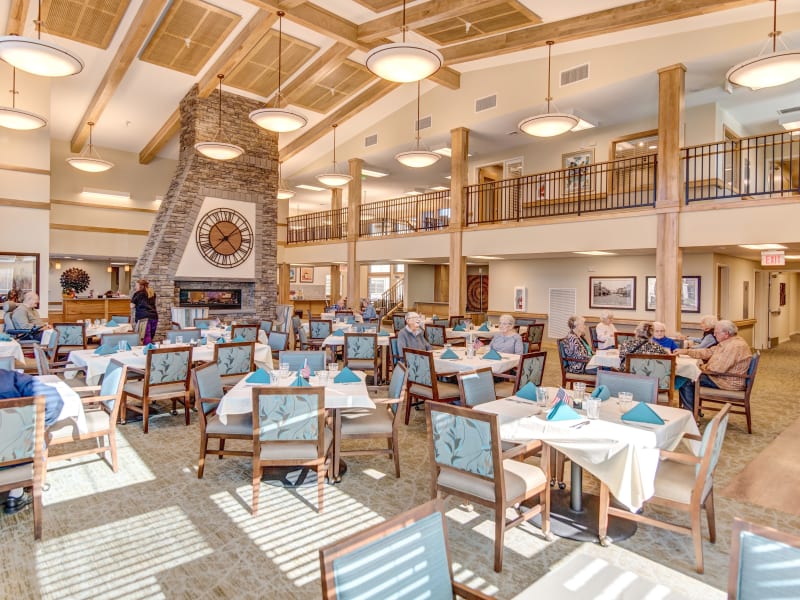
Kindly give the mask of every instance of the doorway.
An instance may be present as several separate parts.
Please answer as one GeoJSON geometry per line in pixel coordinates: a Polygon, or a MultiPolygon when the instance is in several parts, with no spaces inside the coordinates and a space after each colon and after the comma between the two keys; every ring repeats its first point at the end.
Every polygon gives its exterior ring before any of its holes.
{"type": "Polygon", "coordinates": [[[730,274],[728,265],[718,264],[717,268],[716,303],[715,301],[716,313],[719,319],[730,319],[730,304],[729,299],[730,295],[729,282],[730,274]]]}

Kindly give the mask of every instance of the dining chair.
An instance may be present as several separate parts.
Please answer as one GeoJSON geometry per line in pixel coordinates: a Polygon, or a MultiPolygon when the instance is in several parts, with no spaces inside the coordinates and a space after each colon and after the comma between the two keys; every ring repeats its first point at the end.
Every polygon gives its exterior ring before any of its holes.
{"type": "Polygon", "coordinates": [[[252,389],[253,440],[252,505],[252,515],[257,516],[262,473],[265,467],[297,466],[316,470],[317,482],[318,512],[322,512],[324,481],[330,467],[333,436],[332,431],[325,426],[325,387],[256,387],[252,389]]]}
{"type": "Polygon", "coordinates": [[[110,319],[108,320],[112,320],[119,324],[126,324],[130,323],[131,318],[130,315],[110,315],[110,319]]]}
{"type": "Polygon", "coordinates": [[[274,366],[279,366],[279,361],[274,357],[278,356],[281,351],[288,349],[289,333],[272,330],[268,337],[268,344],[272,353],[274,366]]]}
{"type": "Polygon", "coordinates": [[[139,345],[139,337],[137,333],[107,333],[100,336],[100,346],[108,346],[117,348],[120,341],[126,341],[131,348],[135,346],[139,345]]]}
{"type": "Polygon", "coordinates": [[[216,413],[216,408],[223,395],[223,382],[218,366],[216,362],[209,362],[192,369],[192,385],[195,395],[195,407],[198,414],[200,425],[200,452],[197,477],[203,478],[206,456],[210,454],[220,456],[241,456],[252,457],[252,445],[246,450],[232,450],[224,448],[227,439],[247,440],[252,441],[253,435],[252,414],[232,414],[227,416],[226,423],[222,423],[216,413]],[[208,443],[210,439],[218,439],[218,449],[208,449],[208,443]]]}
{"type": "Polygon", "coordinates": [[[638,375],[633,373],[604,370],[598,370],[597,375],[597,388],[604,384],[612,397],[617,397],[620,392],[629,392],[633,394],[633,400],[637,402],[642,402],[650,404],[657,404],[659,383],[658,378],[654,376],[638,375]]]}
{"type": "Polygon", "coordinates": [[[16,365],[16,361],[15,357],[11,356],[4,356],[0,358],[0,369],[5,370],[14,370],[16,365]]]}
{"type": "Polygon", "coordinates": [[[495,388],[498,398],[502,398],[510,396],[514,394],[529,382],[537,386],[541,386],[547,356],[547,352],[529,352],[521,355],[520,354],[519,363],[516,369],[516,374],[510,375],[503,373],[497,374],[494,376],[508,381],[495,382],[495,388]]]}
{"type": "Polygon", "coordinates": [[[263,331],[268,335],[271,333],[273,326],[273,321],[271,320],[261,320],[259,323],[259,328],[263,331]]]}
{"type": "Polygon", "coordinates": [[[800,536],[784,531],[753,523],[734,517],[732,529],[732,536],[729,565],[728,592],[728,600],[761,600],[767,598],[800,598],[800,579],[797,574],[800,564],[800,536]]]}
{"type": "Polygon", "coordinates": [[[190,371],[192,347],[180,346],[175,348],[167,347],[148,350],[146,357],[146,366],[144,371],[130,367],[127,371],[142,374],[144,378],[134,381],[127,381],[123,389],[121,416],[123,423],[127,418],[127,410],[142,414],[144,434],[148,433],[150,408],[150,403],[160,400],[172,400],[172,414],[177,416],[177,400],[181,399],[184,405],[186,427],[190,424],[190,371]],[[140,400],[141,406],[129,404],[129,399],[140,400]]]}
{"type": "Polygon", "coordinates": [[[189,328],[187,329],[178,329],[168,330],[166,333],[166,339],[173,344],[177,343],[177,338],[182,337],[182,343],[188,343],[193,340],[200,340],[202,336],[202,330],[195,328],[189,328]]]}
{"type": "Polygon", "coordinates": [[[543,339],[544,328],[544,324],[535,324],[535,323],[528,326],[527,334],[528,352],[540,352],[543,339]]]}
{"type": "Polygon", "coordinates": [[[593,352],[594,351],[595,353],[598,349],[599,341],[597,335],[597,326],[589,326],[590,340],[593,352]]]}
{"type": "Polygon", "coordinates": [[[398,428],[401,412],[400,408],[405,397],[406,379],[406,368],[400,364],[393,372],[389,385],[387,399],[375,399],[376,408],[372,409],[338,409],[336,418],[337,424],[336,428],[334,457],[346,456],[386,454],[394,463],[396,477],[400,478],[400,464],[398,436],[398,428]],[[363,442],[356,447],[348,449],[341,449],[342,441],[352,439],[365,440],[385,440],[383,447],[365,446],[363,442]]]}
{"type": "Polygon", "coordinates": [[[349,536],[320,549],[319,556],[323,600],[376,597],[390,584],[392,590],[407,591],[403,597],[436,598],[463,598],[467,600],[492,600],[492,597],[454,580],[447,538],[447,529],[442,500],[432,500],[349,536]]]}
{"type": "Polygon", "coordinates": [[[380,356],[378,352],[377,334],[373,333],[348,333],[344,334],[343,364],[352,370],[372,371],[373,375],[373,384],[378,385],[381,379],[380,356]]]}
{"type": "Polygon", "coordinates": [[[55,355],[56,360],[74,350],[84,349],[87,347],[86,340],[86,323],[55,323],[51,326],[58,333],[58,337],[55,355]]]}
{"type": "Polygon", "coordinates": [[[485,367],[469,371],[457,372],[457,380],[462,400],[467,407],[473,407],[488,402],[496,400],[498,398],[495,387],[494,377],[491,367],[485,367]]]}
{"type": "Polygon", "coordinates": [[[633,332],[615,332],[614,336],[615,338],[615,347],[620,349],[621,344],[636,337],[633,332]]]}
{"type": "MultiPolygon", "coordinates": [[[[748,434],[752,433],[751,422],[750,399],[760,358],[760,353],[756,352],[751,359],[744,383],[745,390],[728,390],[706,387],[695,384],[695,419],[698,415],[698,412],[702,409],[714,411],[727,404],[731,406],[731,414],[745,415],[746,419],[748,434]]],[[[705,374],[713,376],[718,374],[706,370],[705,374]]],[[[723,375],[730,377],[727,373],[723,375]]]]}
{"type": "Polygon", "coordinates": [[[112,471],[118,473],[118,462],[116,438],[116,428],[128,366],[112,358],[105,370],[97,395],[82,397],[86,426],[86,431],[80,431],[76,420],[72,418],[52,424],[46,431],[47,445],[45,453],[46,470],[50,463],[98,453],[103,458],[106,452],[110,453],[112,471]],[[80,448],[69,452],[50,453],[50,448],[69,445],[78,446],[80,448]],[[82,443],[88,440],[96,440],[96,445],[88,446],[82,443]]]}
{"type": "Polygon", "coordinates": [[[3,399],[0,403],[0,474],[0,491],[7,491],[22,487],[32,487],[34,540],[42,539],[42,485],[45,464],[43,455],[45,446],[44,424],[45,400],[43,396],[3,399]]]}
{"type": "Polygon", "coordinates": [[[445,327],[441,325],[432,325],[425,325],[424,332],[425,338],[431,346],[442,347],[446,342],[446,336],[445,327]]]}
{"type": "Polygon", "coordinates": [[[239,342],[218,343],[214,344],[214,350],[213,361],[217,366],[220,377],[224,386],[232,386],[239,382],[244,376],[254,371],[255,342],[251,341],[239,342]]]}
{"type": "Polygon", "coordinates": [[[326,369],[326,352],[321,350],[308,351],[290,350],[279,351],[279,364],[285,363],[289,363],[289,370],[298,372],[305,366],[306,362],[312,371],[317,372],[326,369]]]}
{"type": "Polygon", "coordinates": [[[542,533],[550,540],[550,523],[549,450],[546,444],[542,445],[542,463],[545,469],[521,461],[503,458],[500,439],[498,415],[450,405],[429,403],[425,406],[430,458],[432,462],[432,490],[434,499],[446,495],[454,495],[495,510],[495,532],[494,570],[499,573],[502,569],[505,531],[540,514],[542,533]],[[506,510],[513,507],[519,512],[515,519],[506,521],[506,510]],[[539,501],[531,507],[525,506],[524,502],[537,495],[539,501]]]}
{"type": "Polygon", "coordinates": [[[579,364],[583,365],[582,370],[585,370],[586,366],[589,362],[590,358],[567,357],[565,337],[557,340],[559,355],[561,372],[562,376],[562,388],[572,387],[575,382],[582,382],[587,384],[587,387],[594,387],[596,382],[596,374],[581,372],[575,373],[570,371],[570,364],[579,364]]]}
{"type": "Polygon", "coordinates": [[[387,362],[388,372],[389,377],[396,366],[401,360],[399,356],[399,349],[397,343],[397,335],[393,334],[389,336],[389,343],[387,347],[389,354],[388,353],[389,358],[387,362]]]}
{"type": "Polygon", "coordinates": [[[310,319],[309,324],[309,336],[308,343],[311,348],[316,349],[321,349],[322,345],[326,338],[332,334],[333,330],[331,321],[326,319],[310,319]]]}
{"type": "Polygon", "coordinates": [[[296,315],[291,318],[293,338],[293,348],[297,350],[306,350],[310,349],[308,336],[304,327],[300,316],[296,315]]]}
{"type": "Polygon", "coordinates": [[[193,327],[200,329],[207,329],[216,323],[216,319],[204,318],[195,318],[193,321],[193,327]]]}
{"type": "Polygon", "coordinates": [[[404,328],[406,324],[405,321],[405,313],[394,313],[392,316],[392,323],[395,334],[404,328]]]}
{"type": "MultiPolygon", "coordinates": [[[[80,395],[91,394],[91,388],[86,387],[85,378],[78,374],[86,369],[64,361],[52,362],[49,358],[44,348],[38,344],[34,344],[33,348],[34,358],[38,376],[55,375],[62,381],[80,395]],[[68,377],[67,373],[75,373],[68,377]]],[[[12,369],[14,362],[14,357],[10,357],[12,362],[12,369]]]]}
{"type": "Polygon", "coordinates": [[[411,407],[415,400],[417,406],[427,400],[435,402],[453,402],[461,400],[461,393],[457,384],[438,381],[435,372],[433,356],[432,352],[406,348],[404,352],[405,363],[408,370],[407,383],[407,398],[405,410],[405,425],[409,424],[411,407]]]}
{"type": "Polygon", "coordinates": [[[464,326],[464,315],[450,315],[448,321],[448,327],[452,328],[458,325],[464,326]]]}
{"type": "Polygon", "coordinates": [[[258,333],[259,327],[256,325],[242,324],[232,325],[231,332],[231,341],[239,337],[243,338],[246,342],[257,342],[258,333]]]}
{"type": "Polygon", "coordinates": [[[645,506],[651,504],[688,512],[690,519],[690,527],[644,515],[645,511],[634,513],[610,504],[610,494],[608,486],[602,480],[600,485],[599,536],[602,545],[609,544],[606,535],[609,515],[627,519],[691,536],[694,544],[696,571],[704,573],[702,537],[701,512],[705,507],[708,524],[709,538],[713,544],[716,540],[716,532],[713,490],[713,477],[719,458],[727,427],[730,405],[725,405],[707,425],[702,437],[684,433],[683,437],[701,442],[697,455],[661,450],[655,478],[653,496],[646,501],[645,506]]]}
{"type": "Polygon", "coordinates": [[[665,404],[673,404],[677,355],[639,354],[628,354],[626,358],[626,372],[633,374],[656,377],[658,381],[658,400],[665,404]]]}

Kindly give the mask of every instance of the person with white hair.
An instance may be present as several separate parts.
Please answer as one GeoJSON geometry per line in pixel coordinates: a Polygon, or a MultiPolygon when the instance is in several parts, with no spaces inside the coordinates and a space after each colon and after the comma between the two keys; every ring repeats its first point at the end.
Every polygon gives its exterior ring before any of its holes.
{"type": "Polygon", "coordinates": [[[22,304],[18,304],[11,316],[11,320],[16,330],[35,330],[25,339],[30,339],[41,340],[41,329],[49,327],[48,325],[40,316],[36,308],[39,303],[39,297],[37,293],[33,291],[29,291],[25,293],[22,304]]]}
{"type": "Polygon", "coordinates": [[[667,336],[666,335],[666,324],[656,321],[653,324],[653,334],[652,341],[660,345],[670,352],[673,352],[681,346],[673,339],[667,336]]]}
{"type": "Polygon", "coordinates": [[[703,330],[701,337],[691,337],[689,338],[694,344],[695,349],[709,348],[718,344],[717,340],[714,336],[714,329],[718,321],[717,316],[709,314],[701,317],[700,324],[703,330]]]}
{"type": "Polygon", "coordinates": [[[422,320],[420,315],[415,312],[408,312],[405,316],[406,326],[398,332],[397,341],[398,359],[404,361],[404,352],[405,348],[411,348],[417,350],[431,350],[432,348],[430,344],[425,337],[421,324],[422,320]]]}
{"type": "Polygon", "coordinates": [[[619,348],[620,364],[620,370],[624,371],[626,367],[626,359],[628,354],[658,354],[665,355],[669,353],[664,347],[660,345],[652,338],[654,327],[649,321],[641,321],[634,330],[635,337],[627,340],[621,343],[619,348]]]}
{"type": "Polygon", "coordinates": [[[489,347],[500,353],[522,354],[524,349],[522,337],[514,330],[515,318],[509,314],[504,314],[499,317],[499,331],[492,339],[489,347]]]}
{"type": "Polygon", "coordinates": [[[614,315],[611,311],[605,310],[600,313],[600,321],[596,327],[595,331],[597,340],[597,346],[599,350],[603,350],[615,347],[615,337],[616,329],[613,323],[613,319],[614,315]]]}
{"type": "MultiPolygon", "coordinates": [[[[568,318],[567,324],[569,332],[564,338],[564,358],[568,359],[570,358],[587,359],[591,357],[593,353],[590,345],[584,337],[586,330],[584,317],[573,315],[568,318]]],[[[585,373],[592,374],[596,372],[596,368],[586,369],[586,362],[566,362],[566,370],[571,373],[585,373]]]]}

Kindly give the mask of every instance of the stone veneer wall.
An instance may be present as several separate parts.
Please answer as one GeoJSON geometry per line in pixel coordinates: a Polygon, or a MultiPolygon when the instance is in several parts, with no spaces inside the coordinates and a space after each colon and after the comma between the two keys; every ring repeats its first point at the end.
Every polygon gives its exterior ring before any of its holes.
{"type": "MultiPolygon", "coordinates": [[[[141,255],[133,271],[134,281],[141,278],[149,280],[152,289],[156,292],[159,317],[158,338],[162,337],[170,325],[170,308],[178,303],[175,276],[186,246],[194,243],[194,226],[204,199],[208,196],[256,204],[256,219],[252,224],[254,236],[255,279],[252,285],[252,314],[240,313],[237,318],[274,318],[277,298],[277,211],[278,159],[277,136],[258,127],[248,118],[248,114],[263,104],[234,94],[223,93],[222,128],[229,141],[243,147],[246,153],[233,161],[217,161],[207,158],[194,150],[195,141],[216,138],[218,118],[218,93],[205,99],[199,98],[196,84],[181,102],[180,155],[176,173],[163,200],[141,255]]],[[[224,271],[209,264],[209,272],[197,274],[197,278],[220,286],[241,287],[241,278],[231,279],[208,277],[210,273],[224,271]]]]}

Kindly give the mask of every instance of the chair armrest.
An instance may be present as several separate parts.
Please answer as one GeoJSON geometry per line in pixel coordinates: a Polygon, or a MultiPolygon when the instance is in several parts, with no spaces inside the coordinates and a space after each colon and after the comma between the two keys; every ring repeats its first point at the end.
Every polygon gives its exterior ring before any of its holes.
{"type": "Polygon", "coordinates": [[[127,370],[127,375],[134,374],[144,376],[145,374],[145,370],[135,367],[129,366],[127,370]]]}
{"type": "Polygon", "coordinates": [[[512,375],[504,372],[505,373],[493,373],[493,377],[505,379],[511,381],[516,381],[516,375],[512,375]]]}
{"type": "Polygon", "coordinates": [[[702,441],[702,436],[695,434],[688,433],[684,433],[682,437],[697,441],[702,441]]]}
{"type": "Polygon", "coordinates": [[[459,582],[453,581],[452,583],[454,591],[457,597],[463,598],[467,600],[494,600],[494,597],[469,587],[459,582]]]}
{"type": "Polygon", "coordinates": [[[79,393],[82,392],[99,392],[102,386],[92,386],[70,387],[71,390],[79,393]]]}
{"type": "Polygon", "coordinates": [[[667,459],[684,464],[691,465],[695,465],[700,464],[702,457],[698,457],[686,454],[669,451],[661,450],[660,453],[660,458],[667,459]]]}
{"type": "Polygon", "coordinates": [[[398,398],[375,399],[373,402],[377,405],[384,405],[384,406],[400,404],[405,400],[405,396],[398,398]]]}
{"type": "Polygon", "coordinates": [[[502,452],[502,459],[512,459],[518,457],[524,457],[540,451],[542,448],[543,444],[541,440],[535,440],[530,442],[522,442],[502,452]]]}

